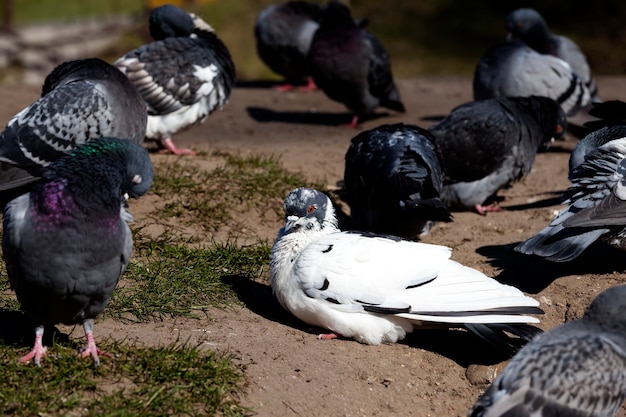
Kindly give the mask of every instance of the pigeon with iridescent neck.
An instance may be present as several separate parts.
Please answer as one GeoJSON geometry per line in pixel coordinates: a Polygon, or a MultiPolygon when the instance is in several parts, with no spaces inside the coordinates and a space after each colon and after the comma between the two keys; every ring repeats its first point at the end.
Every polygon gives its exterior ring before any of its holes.
{"type": "Polygon", "coordinates": [[[125,208],[125,195],[136,198],[146,193],[153,181],[153,170],[149,155],[143,147],[127,139],[99,138],[80,146],[43,169],[42,178],[35,183],[31,191],[11,201],[4,210],[2,248],[10,283],[23,310],[36,327],[34,348],[19,361],[32,361],[39,366],[46,353],[42,340],[44,328],[60,323],[69,324],[82,323],[88,344],[80,356],[91,356],[96,366],[102,353],[97,347],[93,335],[94,320],[104,309],[129,261],[132,247],[132,234],[126,222],[133,219],[125,208]]]}

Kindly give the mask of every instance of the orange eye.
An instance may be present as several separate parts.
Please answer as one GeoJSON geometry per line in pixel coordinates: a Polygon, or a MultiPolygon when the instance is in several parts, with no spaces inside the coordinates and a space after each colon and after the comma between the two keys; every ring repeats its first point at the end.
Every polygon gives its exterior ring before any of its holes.
{"type": "Polygon", "coordinates": [[[316,209],[314,205],[312,205],[308,207],[307,212],[307,213],[311,213],[315,211],[316,209]]]}

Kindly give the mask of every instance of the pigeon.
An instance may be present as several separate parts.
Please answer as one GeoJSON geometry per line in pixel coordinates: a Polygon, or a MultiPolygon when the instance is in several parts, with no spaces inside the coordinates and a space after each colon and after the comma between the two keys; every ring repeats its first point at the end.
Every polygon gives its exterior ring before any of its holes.
{"type": "Polygon", "coordinates": [[[478,400],[468,415],[470,417],[498,417],[502,416],[529,417],[566,416],[603,417],[616,416],[626,396],[626,285],[621,285],[607,289],[595,298],[581,319],[568,322],[538,336],[525,346],[515,355],[488,389],[478,400]]]}
{"type": "Polygon", "coordinates": [[[539,53],[555,56],[563,60],[569,64],[574,72],[591,94],[591,98],[593,102],[600,102],[596,82],[592,76],[590,68],[585,55],[576,43],[567,37],[559,35],[555,35],[550,32],[544,19],[536,10],[529,8],[521,8],[513,11],[506,17],[505,24],[509,39],[518,39],[522,41],[539,53]]]}
{"type": "Polygon", "coordinates": [[[235,80],[235,69],[230,53],[225,45],[216,35],[213,28],[195,14],[189,13],[175,6],[167,4],[154,9],[150,15],[149,28],[154,41],[131,51],[117,60],[115,64],[133,83],[147,104],[148,110],[147,138],[159,142],[165,152],[177,154],[194,154],[192,150],[177,148],[173,142],[172,134],[205,121],[212,112],[223,107],[229,100],[235,80]]]}
{"type": "Polygon", "coordinates": [[[314,90],[315,86],[309,72],[309,65],[307,61],[307,56],[313,36],[319,25],[322,11],[319,5],[303,1],[288,1],[284,3],[270,5],[261,12],[257,18],[254,29],[257,51],[260,58],[271,70],[285,78],[286,84],[277,88],[284,91],[292,89],[294,85],[302,84],[305,79],[308,83],[304,90],[314,90]]]}
{"type": "Polygon", "coordinates": [[[43,85],[41,97],[12,118],[0,136],[0,190],[5,194],[14,194],[6,190],[21,189],[39,178],[44,167],[66,154],[78,145],[103,136],[124,137],[142,144],[146,133],[147,110],[142,98],[124,75],[114,66],[96,58],[67,61],[61,64],[48,74],[43,85]]]}
{"type": "Polygon", "coordinates": [[[587,154],[588,154],[595,149],[613,140],[626,137],[626,124],[620,125],[612,125],[603,127],[590,133],[578,142],[570,154],[569,163],[569,174],[573,173],[575,169],[583,163],[587,154]]]}
{"type": "Polygon", "coordinates": [[[473,85],[473,96],[474,100],[503,97],[520,96],[525,97],[534,95],[551,98],[558,102],[568,116],[573,116],[581,110],[589,105],[591,101],[590,92],[565,61],[554,56],[540,54],[521,41],[517,40],[497,44],[490,47],[480,59],[474,72],[473,85]]]}
{"type": "Polygon", "coordinates": [[[132,246],[131,232],[126,222],[133,219],[124,207],[126,202],[125,195],[136,198],[146,193],[153,181],[153,168],[146,149],[127,139],[97,138],[80,145],[44,168],[41,177],[34,185],[31,191],[16,198],[5,207],[3,221],[2,249],[10,284],[23,310],[36,326],[34,348],[20,362],[34,361],[37,366],[47,353],[42,341],[45,326],[52,326],[59,323],[69,324],[82,323],[87,339],[87,346],[80,356],[92,357],[95,364],[99,365],[99,355],[104,354],[97,348],[93,335],[94,320],[105,308],[119,279],[128,263],[132,246]]]}
{"type": "Polygon", "coordinates": [[[549,145],[552,139],[561,137],[565,132],[567,125],[566,117],[561,107],[554,100],[543,97],[532,96],[530,97],[505,97],[480,100],[463,104],[453,109],[450,114],[428,129],[434,136],[441,151],[443,166],[445,176],[440,198],[449,206],[456,209],[473,210],[482,215],[490,211],[500,211],[496,198],[499,190],[509,186],[531,171],[537,151],[541,148],[549,145]]]}
{"type": "Polygon", "coordinates": [[[359,230],[394,235],[409,239],[417,239],[421,236],[427,234],[436,221],[451,222],[452,218],[448,207],[440,200],[439,196],[443,183],[443,171],[441,167],[439,151],[434,138],[428,131],[417,126],[403,124],[381,125],[374,129],[362,132],[353,138],[345,157],[344,181],[345,185],[345,199],[349,205],[354,227],[359,230]]]}
{"type": "Polygon", "coordinates": [[[331,333],[319,335],[323,340],[341,337],[352,338],[362,343],[376,345],[386,342],[393,343],[402,339],[416,327],[424,324],[451,327],[464,327],[494,344],[514,350],[514,340],[503,331],[519,336],[518,342],[534,337],[540,330],[528,323],[537,323],[538,319],[527,314],[542,314],[537,301],[525,295],[516,288],[501,284],[478,271],[450,260],[451,252],[450,248],[402,239],[398,237],[362,232],[338,230],[334,207],[327,195],[317,190],[306,188],[299,188],[292,191],[284,200],[285,224],[279,231],[270,253],[270,282],[273,293],[283,307],[296,317],[312,326],[328,329],[331,333]]]}
{"type": "Polygon", "coordinates": [[[314,82],[329,98],[342,103],[355,114],[349,126],[357,127],[359,118],[372,113],[379,105],[402,113],[406,110],[400,99],[400,95],[393,81],[390,59],[386,51],[378,39],[371,33],[363,29],[353,19],[347,6],[337,1],[331,1],[324,6],[319,28],[314,34],[308,56],[314,82]]]}
{"type": "Polygon", "coordinates": [[[626,137],[610,141],[587,154],[583,162],[570,173],[569,178],[572,183],[563,196],[565,206],[546,228],[515,247],[515,251],[529,255],[536,255],[555,262],[567,262],[576,258],[588,247],[596,241],[602,241],[620,249],[626,249],[626,177],[626,137]]]}

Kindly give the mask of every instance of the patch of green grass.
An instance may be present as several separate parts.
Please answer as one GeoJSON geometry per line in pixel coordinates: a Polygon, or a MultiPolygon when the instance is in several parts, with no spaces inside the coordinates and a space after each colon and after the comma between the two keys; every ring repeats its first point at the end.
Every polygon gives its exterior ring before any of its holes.
{"type": "Polygon", "coordinates": [[[106,416],[163,416],[167,415],[210,416],[243,416],[249,411],[237,403],[243,378],[228,356],[183,345],[173,345],[157,348],[145,348],[115,343],[111,344],[103,343],[101,347],[114,354],[116,358],[104,358],[99,367],[94,368],[90,360],[78,359],[74,349],[56,344],[50,350],[55,355],[44,360],[41,368],[17,363],[14,349],[0,346],[0,375],[3,385],[0,395],[0,411],[3,415],[22,416],[41,416],[60,415],[83,416],[91,415],[106,416]]]}
{"type": "Polygon", "coordinates": [[[257,209],[260,220],[265,219],[268,214],[275,216],[274,220],[283,216],[281,209],[283,200],[290,190],[307,184],[301,175],[291,173],[284,169],[278,158],[272,157],[251,156],[243,157],[225,153],[218,153],[213,155],[224,159],[224,163],[215,169],[205,170],[183,160],[171,163],[155,165],[155,180],[151,191],[167,200],[164,207],[157,210],[152,214],[157,217],[180,217],[183,222],[200,226],[207,231],[216,231],[225,226],[232,226],[236,221],[233,217],[233,212],[238,206],[246,210],[253,208],[257,209]]]}
{"type": "Polygon", "coordinates": [[[198,312],[213,307],[222,307],[239,303],[237,296],[231,288],[222,281],[223,276],[238,276],[242,279],[258,278],[263,274],[268,262],[270,249],[266,242],[247,247],[238,247],[235,242],[215,243],[205,248],[191,248],[184,245],[174,244],[165,239],[136,241],[135,254],[107,308],[106,314],[116,319],[127,319],[143,321],[156,318],[180,316],[195,316],[198,312]]]}

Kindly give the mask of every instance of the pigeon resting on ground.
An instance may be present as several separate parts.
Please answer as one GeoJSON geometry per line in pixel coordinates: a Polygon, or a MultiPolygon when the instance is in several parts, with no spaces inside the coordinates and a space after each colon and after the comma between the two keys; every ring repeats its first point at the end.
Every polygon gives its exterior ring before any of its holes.
{"type": "Polygon", "coordinates": [[[585,161],[570,174],[571,185],[564,195],[564,201],[567,205],[548,226],[534,236],[515,247],[516,251],[530,255],[537,255],[554,262],[564,262],[573,260],[595,241],[603,241],[620,249],[626,249],[626,162],[626,137],[610,141],[586,155],[585,161]]]}
{"type": "Polygon", "coordinates": [[[480,59],[475,70],[473,82],[473,96],[475,100],[502,97],[525,97],[534,95],[551,98],[559,103],[568,116],[572,116],[585,107],[591,102],[590,92],[565,61],[553,56],[540,54],[521,41],[512,41],[495,45],[489,48],[480,59]]]}
{"type": "Polygon", "coordinates": [[[353,19],[347,6],[337,1],[331,1],[324,7],[320,26],[315,33],[308,55],[315,84],[331,99],[342,103],[355,114],[350,125],[354,127],[358,124],[358,118],[372,113],[379,105],[402,113],[406,110],[400,100],[400,96],[393,80],[389,56],[380,42],[374,35],[362,29],[353,19]]]}
{"type": "Polygon", "coordinates": [[[153,10],[150,17],[150,32],[154,42],[142,46],[128,53],[116,61],[115,65],[128,76],[144,99],[148,107],[148,121],[146,137],[159,142],[166,150],[176,154],[188,154],[193,152],[187,149],[178,149],[172,141],[172,135],[181,130],[203,122],[214,111],[223,107],[229,99],[235,81],[235,68],[229,52],[224,44],[216,35],[212,27],[197,16],[171,5],[164,5],[153,10]]]}
{"type": "Polygon", "coordinates": [[[440,156],[434,137],[427,131],[417,126],[398,124],[381,126],[361,133],[354,138],[345,156],[345,166],[344,177],[346,200],[350,207],[351,217],[357,229],[371,232],[395,235],[409,239],[415,239],[428,232],[436,221],[452,222],[449,208],[438,198],[443,184],[443,171],[440,165],[440,156]]]}
{"type": "Polygon", "coordinates": [[[318,27],[321,16],[321,6],[304,1],[288,1],[284,3],[271,5],[261,12],[256,21],[254,31],[256,42],[257,52],[264,63],[273,71],[285,78],[287,84],[278,88],[282,90],[288,90],[308,79],[309,83],[305,89],[310,90],[316,88],[310,76],[309,65],[306,58],[310,47],[313,36],[318,27]]]}
{"type": "Polygon", "coordinates": [[[567,37],[550,33],[547,25],[544,19],[536,10],[528,8],[520,8],[510,13],[505,20],[505,27],[508,33],[509,39],[518,39],[522,41],[539,53],[553,55],[563,60],[569,64],[574,72],[591,94],[592,101],[597,102],[601,101],[598,96],[598,92],[596,83],[591,74],[590,68],[585,55],[576,43],[567,37]]]}
{"type": "Polygon", "coordinates": [[[567,416],[602,417],[616,416],[626,396],[626,286],[622,285],[608,289],[596,297],[581,319],[569,322],[538,336],[518,352],[470,411],[469,417],[498,417],[502,416],[529,417],[567,416]]]}
{"type": "Polygon", "coordinates": [[[528,340],[540,330],[525,323],[537,323],[537,319],[526,314],[540,314],[539,303],[514,287],[503,285],[479,272],[449,259],[452,251],[447,247],[410,241],[395,237],[356,232],[343,232],[338,229],[334,209],[330,200],[325,194],[313,189],[299,188],[289,193],[284,203],[287,224],[279,231],[270,254],[270,280],[273,293],[284,308],[306,323],[330,330],[331,334],[319,336],[326,339],[341,336],[355,339],[361,343],[376,344],[401,340],[417,326],[424,324],[452,327],[465,327],[491,342],[510,349],[514,349],[504,330],[528,340]]]}
{"type": "Polygon", "coordinates": [[[64,155],[75,147],[92,139],[104,136],[125,137],[141,144],[145,136],[147,115],[146,107],[141,97],[125,76],[115,67],[99,59],[94,58],[66,62],[58,66],[47,76],[43,86],[41,98],[13,117],[0,135],[0,191],[10,190],[31,183],[40,177],[43,167],[64,155]]]}
{"type": "Polygon", "coordinates": [[[504,98],[482,100],[466,103],[455,108],[442,120],[428,129],[434,136],[441,150],[442,160],[445,176],[441,199],[452,208],[474,210],[480,214],[500,210],[496,203],[491,203],[499,190],[509,186],[514,182],[531,171],[538,149],[549,144],[552,139],[561,137],[565,133],[567,122],[562,109],[555,101],[544,97],[502,97],[504,98]]]}
{"type": "Polygon", "coordinates": [[[570,154],[569,165],[569,170],[570,174],[585,161],[586,155],[593,151],[595,149],[613,140],[626,137],[626,124],[621,125],[616,125],[606,126],[592,132],[579,141],[570,154]]]}
{"type": "Polygon", "coordinates": [[[132,245],[131,231],[125,222],[132,219],[125,209],[125,194],[136,198],[147,192],[153,180],[153,170],[149,155],[143,147],[126,139],[98,138],[78,147],[70,153],[44,168],[42,177],[29,192],[11,201],[4,210],[2,248],[10,283],[24,312],[30,317],[36,326],[35,344],[31,352],[20,359],[20,363],[32,360],[38,365],[47,352],[42,343],[44,327],[49,325],[83,323],[88,345],[81,356],[91,356],[97,366],[101,352],[97,349],[92,332],[95,317],[104,310],[120,277],[129,261],[132,245]]]}

